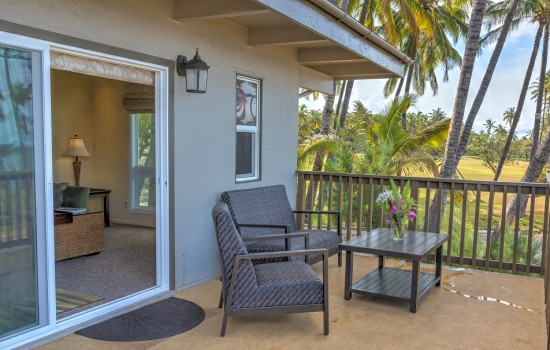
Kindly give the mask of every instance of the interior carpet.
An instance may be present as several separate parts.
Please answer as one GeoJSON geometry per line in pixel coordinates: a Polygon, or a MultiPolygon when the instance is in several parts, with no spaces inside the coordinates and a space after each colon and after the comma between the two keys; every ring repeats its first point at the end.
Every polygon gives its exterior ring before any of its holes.
{"type": "Polygon", "coordinates": [[[205,314],[203,309],[195,303],[179,298],[173,297],[166,299],[89,327],[75,333],[90,338],[99,340],[125,342],[150,340],[164,338],[176,335],[187,331],[197,326],[204,320],[205,314]]]}

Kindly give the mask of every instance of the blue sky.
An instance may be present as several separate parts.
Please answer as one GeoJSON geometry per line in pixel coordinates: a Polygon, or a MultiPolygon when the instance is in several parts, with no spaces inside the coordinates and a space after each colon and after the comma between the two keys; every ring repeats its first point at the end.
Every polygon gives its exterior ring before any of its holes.
{"type": "MultiPolygon", "coordinates": [[[[498,63],[483,104],[473,127],[478,130],[484,129],[483,125],[484,121],[490,118],[502,123],[502,114],[508,107],[516,107],[532,48],[537,25],[527,23],[510,33],[498,63]]],[[[425,95],[420,97],[417,105],[410,109],[427,113],[440,106],[450,117],[452,110],[460,71],[458,67],[449,72],[449,82],[443,83],[442,73],[438,75],[439,85],[438,95],[433,96],[431,91],[427,87],[425,95]]],[[[378,112],[389,102],[384,98],[382,90],[385,80],[360,80],[355,83],[351,101],[360,100],[372,111],[378,112]]],[[[485,49],[481,56],[477,57],[468,99],[465,118],[475,97],[494,47],[494,45],[485,49]]],[[[533,125],[535,110],[535,101],[530,100],[529,92],[517,129],[519,135],[525,134],[533,125]]],[[[305,103],[309,108],[322,109],[325,101],[320,97],[317,101],[302,99],[299,103],[305,103]]],[[[540,50],[531,81],[538,79],[540,64],[540,50]]],[[[463,54],[463,44],[459,43],[457,50],[463,54]]]]}

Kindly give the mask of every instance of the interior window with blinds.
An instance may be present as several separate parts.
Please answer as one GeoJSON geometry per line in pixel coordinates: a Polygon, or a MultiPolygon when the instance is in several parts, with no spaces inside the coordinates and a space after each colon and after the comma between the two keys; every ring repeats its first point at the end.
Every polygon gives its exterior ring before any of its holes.
{"type": "Polygon", "coordinates": [[[131,152],[130,185],[130,210],[135,212],[154,213],[156,204],[155,159],[155,93],[154,86],[149,85],[129,83],[126,87],[126,92],[123,99],[123,105],[130,116],[131,152]]]}

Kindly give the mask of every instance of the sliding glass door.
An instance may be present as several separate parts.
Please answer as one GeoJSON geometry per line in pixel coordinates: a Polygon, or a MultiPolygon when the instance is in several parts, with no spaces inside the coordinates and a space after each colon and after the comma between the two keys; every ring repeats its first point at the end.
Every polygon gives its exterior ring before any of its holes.
{"type": "Polygon", "coordinates": [[[44,67],[44,50],[17,38],[4,36],[0,35],[0,342],[16,334],[48,324],[46,269],[46,230],[45,205],[46,201],[44,155],[44,107],[43,103],[44,67]]]}

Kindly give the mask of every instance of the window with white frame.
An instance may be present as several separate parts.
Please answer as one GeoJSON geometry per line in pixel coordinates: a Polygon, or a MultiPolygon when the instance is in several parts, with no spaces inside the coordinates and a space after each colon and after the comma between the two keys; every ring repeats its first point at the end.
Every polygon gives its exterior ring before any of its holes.
{"type": "Polygon", "coordinates": [[[236,182],[259,180],[260,176],[260,132],[261,110],[261,80],[243,76],[237,74],[236,83],[236,182]]]}
{"type": "Polygon", "coordinates": [[[155,213],[156,190],[155,175],[155,121],[154,114],[150,113],[144,113],[142,114],[131,114],[131,159],[130,182],[130,210],[134,211],[155,213]]]}

